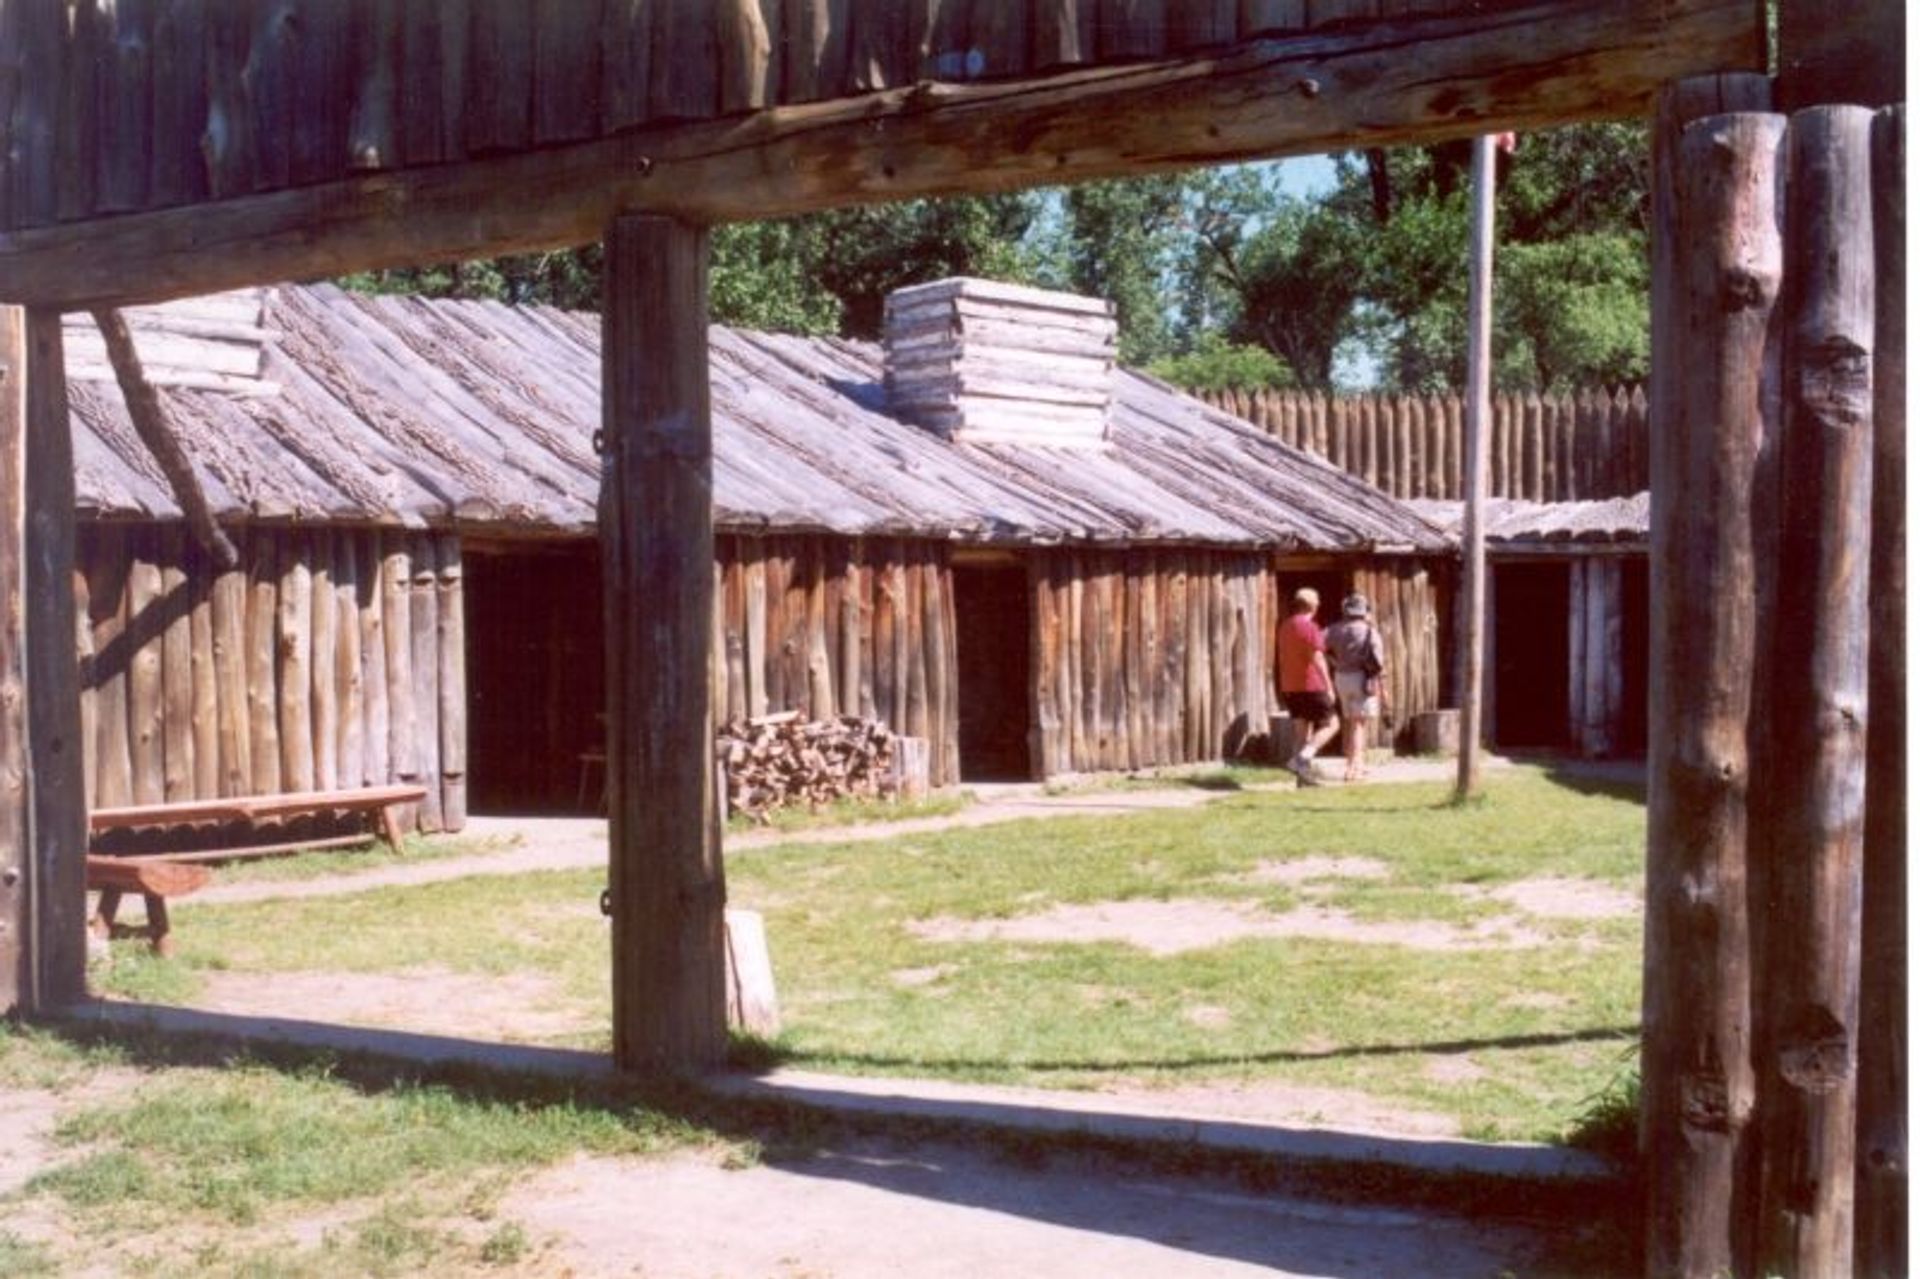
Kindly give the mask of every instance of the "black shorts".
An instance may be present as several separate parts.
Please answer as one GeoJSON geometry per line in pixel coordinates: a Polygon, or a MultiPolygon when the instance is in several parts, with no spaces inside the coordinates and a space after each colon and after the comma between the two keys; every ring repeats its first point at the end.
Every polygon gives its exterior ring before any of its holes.
{"type": "Polygon", "coordinates": [[[1316,691],[1288,692],[1283,694],[1283,701],[1289,716],[1294,719],[1306,722],[1311,728],[1316,730],[1335,719],[1334,703],[1330,693],[1316,691]]]}

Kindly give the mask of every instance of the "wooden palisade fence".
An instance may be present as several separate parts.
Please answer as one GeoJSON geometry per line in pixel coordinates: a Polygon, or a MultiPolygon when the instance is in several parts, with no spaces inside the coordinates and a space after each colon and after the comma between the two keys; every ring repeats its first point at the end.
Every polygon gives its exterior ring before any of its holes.
{"type": "MultiPolygon", "coordinates": [[[[1340,396],[1282,390],[1199,392],[1200,399],[1258,426],[1289,444],[1317,454],[1397,498],[1462,499],[1464,401],[1456,392],[1441,396],[1374,395],[1340,396]]],[[[1584,390],[1568,396],[1495,395],[1489,440],[1489,496],[1543,502],[1617,497],[1644,491],[1648,482],[1648,406],[1644,391],[1637,387],[1584,390]]]]}
{"type": "MultiPolygon", "coordinates": [[[[1904,1274],[1904,1032],[1864,1027],[1860,1009],[1904,1006],[1904,963],[1862,972],[1862,904],[1904,895],[1898,852],[1866,852],[1866,826],[1882,841],[1904,826],[1903,760],[1867,763],[1870,625],[1868,577],[1899,570],[1899,519],[1872,519],[1881,497],[1875,461],[1898,472],[1900,396],[1875,396],[1876,344],[1901,334],[1899,256],[1876,261],[1876,206],[1885,250],[1898,212],[1902,110],[1830,105],[1771,115],[1768,82],[1753,76],[1684,82],[1667,95],[1656,133],[1656,218],[1666,230],[1655,272],[1657,446],[1652,519],[1652,684],[1643,1122],[1650,1276],[1904,1274]],[[1855,1165],[1859,1133],[1872,1154],[1855,1165]]],[[[1898,672],[1884,671],[1873,710],[1898,714],[1898,672]]],[[[1882,916],[1882,954],[1903,947],[1902,924],[1882,916]]]]}

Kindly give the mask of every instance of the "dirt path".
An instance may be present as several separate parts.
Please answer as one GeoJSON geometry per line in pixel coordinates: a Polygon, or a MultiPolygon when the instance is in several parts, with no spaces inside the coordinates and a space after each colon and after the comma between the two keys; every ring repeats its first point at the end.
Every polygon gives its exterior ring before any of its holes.
{"type": "Polygon", "coordinates": [[[1206,1178],[1128,1177],[1084,1161],[1055,1158],[1038,1167],[1016,1166],[974,1150],[934,1144],[899,1147],[875,1143],[730,1172],[694,1156],[655,1161],[578,1159],[524,1182],[501,1207],[547,1245],[544,1261],[577,1276],[643,1275],[653,1279],[765,1276],[781,1279],[991,1279],[1009,1275],[1073,1279],[1334,1276],[1351,1279],[1417,1274],[1435,1279],[1489,1279],[1503,1273],[1531,1273],[1541,1240],[1515,1228],[1438,1213],[1336,1205],[1250,1191],[1206,1178]]]}

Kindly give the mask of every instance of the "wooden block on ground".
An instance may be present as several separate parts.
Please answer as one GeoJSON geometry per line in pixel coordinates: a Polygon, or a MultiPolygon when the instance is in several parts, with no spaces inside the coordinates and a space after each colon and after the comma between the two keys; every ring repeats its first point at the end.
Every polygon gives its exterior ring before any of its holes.
{"type": "Polygon", "coordinates": [[[724,913],[726,944],[726,987],[728,1024],[732,1028],[769,1040],[780,1033],[780,1019],[775,984],[762,916],[754,911],[727,909],[724,913]]]}

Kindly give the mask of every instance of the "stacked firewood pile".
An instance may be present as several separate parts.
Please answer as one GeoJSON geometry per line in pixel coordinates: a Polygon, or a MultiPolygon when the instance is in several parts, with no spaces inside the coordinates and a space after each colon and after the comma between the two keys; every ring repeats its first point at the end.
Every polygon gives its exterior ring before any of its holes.
{"type": "Polygon", "coordinates": [[[716,746],[725,775],[728,815],[742,814],[757,822],[767,822],[770,813],[779,808],[800,805],[816,808],[842,798],[895,798],[899,783],[895,766],[896,737],[886,725],[852,716],[814,721],[792,712],[729,722],[721,727],[716,746]]]}

